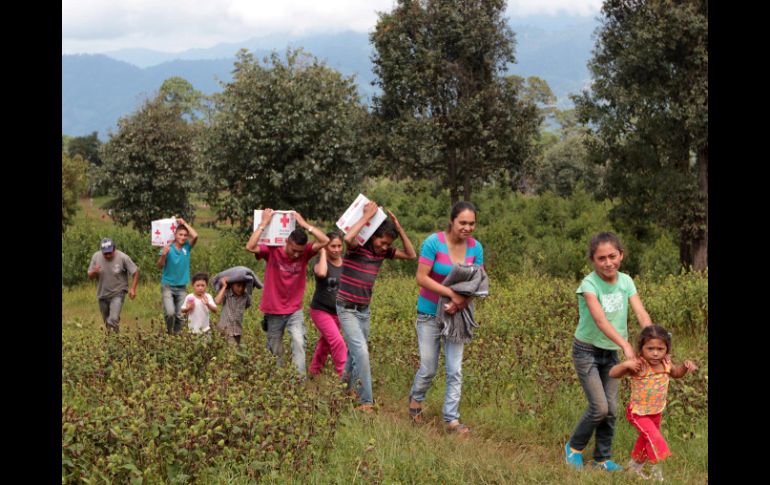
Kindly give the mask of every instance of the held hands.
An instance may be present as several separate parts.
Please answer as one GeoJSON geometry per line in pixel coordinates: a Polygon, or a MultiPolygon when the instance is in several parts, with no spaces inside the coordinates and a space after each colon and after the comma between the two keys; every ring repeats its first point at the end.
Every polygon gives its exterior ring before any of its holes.
{"type": "Polygon", "coordinates": [[[634,351],[632,346],[627,342],[626,341],[622,348],[625,356],[627,360],[629,360],[636,359],[636,355],[634,351]]]}
{"type": "Polygon", "coordinates": [[[639,358],[634,357],[628,359],[622,363],[622,366],[631,372],[635,374],[641,371],[642,367],[642,362],[639,358]]]}

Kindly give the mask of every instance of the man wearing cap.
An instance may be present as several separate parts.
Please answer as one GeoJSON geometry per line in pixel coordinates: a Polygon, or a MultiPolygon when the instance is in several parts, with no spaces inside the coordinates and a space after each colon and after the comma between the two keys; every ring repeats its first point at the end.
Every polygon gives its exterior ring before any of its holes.
{"type": "Polygon", "coordinates": [[[115,249],[115,244],[109,237],[101,240],[100,249],[93,255],[87,272],[89,279],[97,278],[97,297],[104,322],[108,330],[119,331],[120,312],[127,292],[130,299],[135,299],[139,276],[139,270],[131,258],[124,253],[115,249]],[[131,287],[128,286],[128,274],[133,276],[131,287]]]}

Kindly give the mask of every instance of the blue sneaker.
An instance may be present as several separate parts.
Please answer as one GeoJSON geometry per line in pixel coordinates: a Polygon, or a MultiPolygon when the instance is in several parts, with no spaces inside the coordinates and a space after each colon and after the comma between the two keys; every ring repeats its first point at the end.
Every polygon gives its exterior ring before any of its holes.
{"type": "Polygon", "coordinates": [[[578,469],[583,468],[583,460],[582,453],[576,452],[571,451],[569,442],[567,442],[565,446],[566,463],[578,469]]]}
{"type": "Polygon", "coordinates": [[[618,471],[623,470],[623,467],[611,460],[607,460],[603,462],[598,462],[594,461],[593,464],[594,467],[607,471],[618,471]]]}

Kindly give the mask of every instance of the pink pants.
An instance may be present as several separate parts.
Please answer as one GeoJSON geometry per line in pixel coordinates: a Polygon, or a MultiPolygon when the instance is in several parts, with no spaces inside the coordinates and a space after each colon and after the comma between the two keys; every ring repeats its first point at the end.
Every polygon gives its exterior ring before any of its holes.
{"type": "Polygon", "coordinates": [[[329,355],[331,354],[335,369],[341,378],[345,366],[347,353],[347,347],[340,331],[340,323],[337,315],[331,314],[321,310],[310,308],[310,315],[312,320],[319,332],[320,336],[309,369],[310,373],[315,375],[319,374],[325,365],[329,355]]]}
{"type": "Polygon", "coordinates": [[[637,463],[641,463],[647,460],[654,464],[667,458],[672,455],[660,430],[660,425],[662,413],[651,415],[639,415],[632,413],[630,404],[627,409],[626,416],[628,420],[639,432],[639,436],[633,449],[631,456],[637,463]]]}

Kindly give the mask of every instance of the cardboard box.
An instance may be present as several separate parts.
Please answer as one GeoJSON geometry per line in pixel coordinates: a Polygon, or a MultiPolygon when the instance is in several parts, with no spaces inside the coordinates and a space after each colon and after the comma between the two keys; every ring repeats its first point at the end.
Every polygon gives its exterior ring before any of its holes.
{"type": "Polygon", "coordinates": [[[175,241],[174,232],[177,228],[176,219],[172,217],[173,218],[162,219],[151,222],[151,246],[162,246],[166,243],[172,244],[175,241]]]}
{"type": "MultiPolygon", "coordinates": [[[[346,234],[351,227],[363,216],[363,207],[370,200],[361,193],[358,196],[337,222],[336,225],[346,234]]],[[[361,229],[356,237],[356,241],[361,245],[365,244],[374,232],[387,217],[387,216],[380,206],[377,211],[370,221],[361,229]]]]}
{"type": "MultiPolygon", "coordinates": [[[[288,211],[276,210],[273,215],[269,224],[261,234],[258,243],[269,246],[284,246],[289,235],[296,228],[296,221],[294,215],[294,211],[288,211]]],[[[254,221],[253,229],[256,230],[258,226],[262,221],[262,216],[263,210],[254,210],[254,221]]]]}

